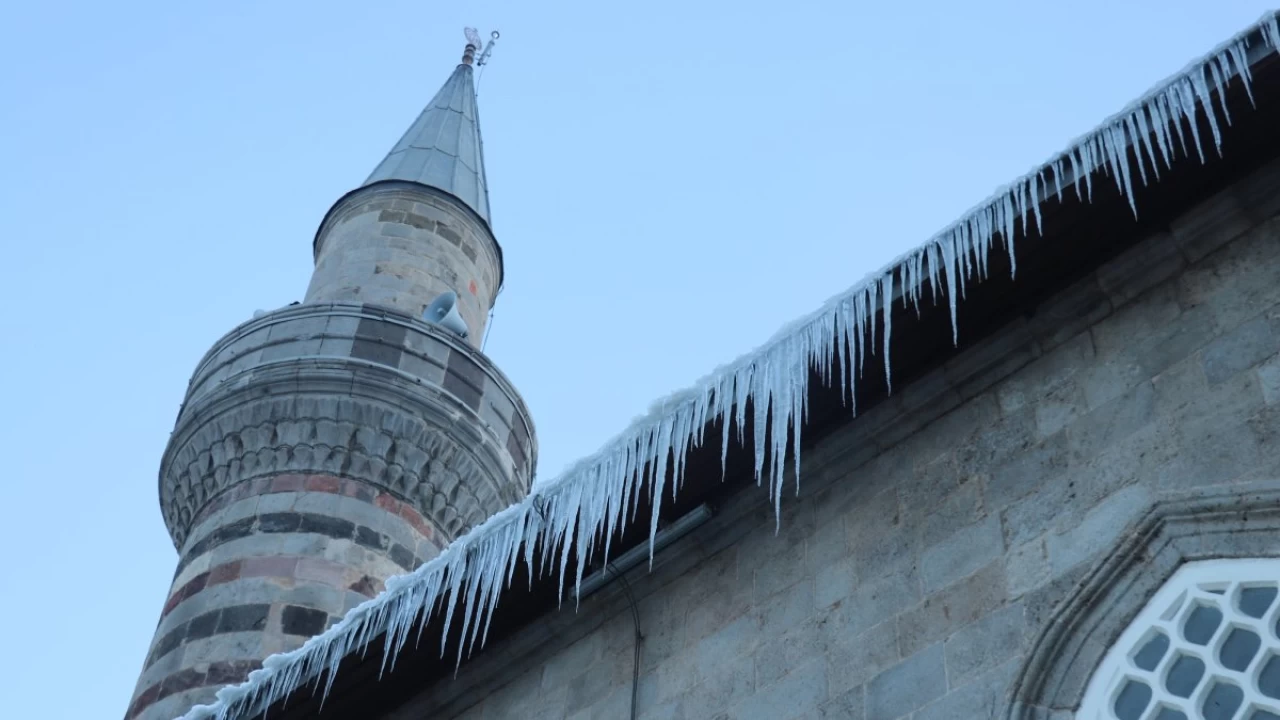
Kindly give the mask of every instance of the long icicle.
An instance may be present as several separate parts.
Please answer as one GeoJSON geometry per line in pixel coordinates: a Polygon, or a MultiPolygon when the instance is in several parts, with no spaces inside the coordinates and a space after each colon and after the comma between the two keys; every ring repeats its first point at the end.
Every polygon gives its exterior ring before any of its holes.
{"type": "MultiPolygon", "coordinates": [[[[460,605],[457,662],[479,642],[482,647],[503,589],[511,582],[516,564],[523,562],[531,576],[558,572],[562,589],[570,552],[578,559],[575,595],[585,563],[603,537],[607,553],[612,535],[636,517],[642,491],[659,504],[672,456],[672,493],[678,492],[686,451],[702,441],[703,425],[719,421],[725,446],[736,423],[738,442],[745,442],[746,404],[753,404],[755,471],[778,512],[789,448],[799,483],[800,437],[812,369],[829,384],[837,372],[852,401],[865,354],[875,352],[875,316],[882,318],[880,351],[889,374],[890,310],[895,289],[918,310],[925,281],[935,306],[944,297],[951,310],[953,338],[959,339],[955,310],[967,281],[981,281],[995,233],[1001,233],[1006,252],[1013,253],[1013,220],[1021,216],[1024,236],[1029,232],[1028,208],[1039,231],[1039,204],[1071,186],[1081,199],[1092,198],[1094,174],[1108,174],[1132,204],[1132,162],[1138,162],[1140,181],[1159,181],[1158,169],[1147,179],[1143,163],[1171,165],[1178,153],[1189,156],[1183,124],[1189,126],[1193,151],[1206,160],[1196,114],[1204,113],[1216,152],[1221,153],[1220,111],[1226,123],[1225,104],[1216,109],[1212,99],[1237,77],[1250,93],[1248,36],[1260,33],[1268,54],[1280,47],[1280,18],[1269,12],[1261,21],[1131,104],[1042,166],[1007,187],[922,245],[782,332],[760,348],[699,382],[693,390],[675,395],[593,455],[451,543],[441,554],[409,574],[388,579],[381,594],[353,609],[335,625],[294,651],[271,656],[242,683],[218,690],[214,704],[192,707],[181,720],[240,720],[262,710],[324,675],[322,697],[327,695],[342,659],[387,633],[385,662],[389,668],[415,624],[419,630],[443,611],[442,656],[460,605]],[[1043,172],[1053,173],[1053,186],[1046,185],[1043,172]]],[[[650,552],[656,528],[650,527],[650,552]]]]}

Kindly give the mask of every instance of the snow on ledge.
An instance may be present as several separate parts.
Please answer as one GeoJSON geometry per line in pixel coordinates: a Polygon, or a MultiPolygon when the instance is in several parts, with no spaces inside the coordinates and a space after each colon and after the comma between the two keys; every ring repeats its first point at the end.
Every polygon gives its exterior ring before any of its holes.
{"type": "MultiPolygon", "coordinates": [[[[442,608],[445,612],[441,654],[454,621],[462,623],[457,662],[479,642],[483,646],[501,590],[510,584],[517,563],[524,562],[531,578],[558,564],[561,597],[570,553],[576,553],[575,591],[600,538],[607,556],[614,531],[632,520],[643,488],[658,499],[665,490],[669,456],[674,459],[672,496],[680,489],[687,450],[701,444],[708,422],[722,420],[722,465],[732,421],[743,443],[747,400],[752,400],[756,484],[767,478],[769,498],[779,508],[788,438],[796,460],[796,492],[799,488],[799,452],[810,367],[817,368],[829,384],[838,373],[842,391],[852,399],[855,370],[860,376],[867,356],[879,347],[887,374],[889,369],[890,308],[895,299],[918,309],[926,278],[934,304],[945,294],[956,339],[956,307],[969,283],[986,277],[988,255],[998,234],[1012,260],[1015,222],[1028,234],[1028,210],[1040,227],[1040,204],[1070,185],[1082,200],[1092,198],[1092,180],[1100,172],[1111,177],[1133,207],[1133,167],[1127,154],[1132,146],[1141,183],[1158,181],[1161,162],[1168,169],[1177,156],[1189,157],[1188,140],[1203,163],[1205,143],[1196,126],[1197,104],[1207,117],[1214,150],[1220,152],[1219,118],[1230,124],[1223,90],[1236,77],[1249,89],[1249,64],[1280,49],[1280,16],[1274,11],[1143,95],[1049,161],[1006,186],[918,248],[903,255],[808,316],[791,323],[761,347],[716,370],[689,389],[667,397],[597,452],[548,482],[537,485],[526,499],[492,516],[414,572],[389,579],[382,594],[351,610],[340,622],[294,651],[271,656],[241,684],[220,689],[213,704],[193,707],[180,720],[237,720],[250,717],[307,683],[323,683],[326,697],[342,658],[386,633],[383,669],[394,663],[422,612],[422,624],[442,608]],[[1249,37],[1260,34],[1264,45],[1250,49],[1249,37]],[[1210,95],[1216,89],[1222,106],[1216,110],[1210,95]],[[882,318],[878,344],[876,315],[882,318]],[[460,600],[462,618],[453,617],[460,600]],[[767,427],[781,429],[767,437],[767,427]]],[[[651,552],[658,514],[650,525],[651,552]]]]}

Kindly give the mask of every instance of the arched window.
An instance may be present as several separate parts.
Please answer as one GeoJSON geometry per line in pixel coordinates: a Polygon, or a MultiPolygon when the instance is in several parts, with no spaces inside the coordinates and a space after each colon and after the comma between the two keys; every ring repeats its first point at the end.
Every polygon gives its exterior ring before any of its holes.
{"type": "Polygon", "coordinates": [[[1202,560],[1183,565],[1151,599],[1105,656],[1088,684],[1077,720],[1280,720],[1280,559],[1202,560]]]}

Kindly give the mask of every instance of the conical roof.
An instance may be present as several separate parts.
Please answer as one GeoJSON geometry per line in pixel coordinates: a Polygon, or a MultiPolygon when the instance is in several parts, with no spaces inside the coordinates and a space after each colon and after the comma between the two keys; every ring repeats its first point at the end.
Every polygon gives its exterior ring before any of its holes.
{"type": "Polygon", "coordinates": [[[416,182],[441,190],[456,197],[477,213],[486,223],[490,222],[487,188],[472,65],[460,64],[400,140],[366,180],[365,185],[391,180],[416,182]]]}

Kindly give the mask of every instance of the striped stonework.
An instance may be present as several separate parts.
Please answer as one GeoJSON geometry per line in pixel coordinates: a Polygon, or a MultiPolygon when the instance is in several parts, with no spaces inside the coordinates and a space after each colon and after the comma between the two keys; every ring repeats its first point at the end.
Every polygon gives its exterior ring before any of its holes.
{"type": "Polygon", "coordinates": [[[269,655],[294,649],[382,590],[389,577],[414,570],[460,534],[526,494],[535,464],[536,442],[528,412],[510,384],[481,353],[448,332],[382,306],[311,303],[282,309],[246,322],[215,344],[196,369],[161,465],[160,506],[179,555],[178,566],[126,717],[130,720],[172,720],[193,705],[211,702],[219,687],[241,681],[269,655]]]}
{"type": "Polygon", "coordinates": [[[369,303],[390,307],[418,318],[436,296],[451,289],[458,295],[457,310],[469,328],[468,343],[479,348],[489,313],[502,282],[501,251],[485,220],[444,192],[410,182],[384,181],[354,191],[336,203],[322,223],[314,244],[316,266],[306,296],[306,303],[334,302],[369,303]]]}
{"type": "Polygon", "coordinates": [[[388,577],[410,571],[440,551],[441,539],[428,521],[411,506],[359,480],[331,476],[288,474],[241,484],[209,504],[192,527],[183,546],[179,566],[126,718],[169,719],[193,701],[207,702],[219,686],[243,680],[266,655],[296,648],[354,607],[379,593],[388,577]]]}
{"type": "Polygon", "coordinates": [[[536,458],[536,440],[529,412],[509,381],[483,355],[447,331],[386,308],[366,305],[309,304],[280,309],[239,326],[212,347],[194,373],[175,431],[162,463],[161,506],[176,543],[181,545],[195,517],[207,503],[238,482],[287,473],[320,473],[361,478],[409,503],[453,537],[524,496],[531,482],[536,458]]]}

